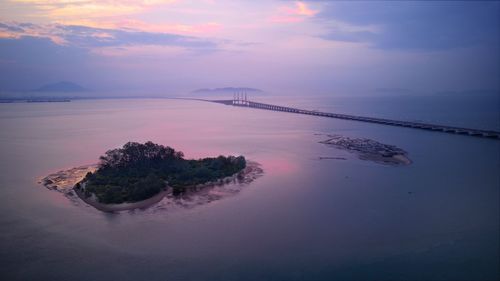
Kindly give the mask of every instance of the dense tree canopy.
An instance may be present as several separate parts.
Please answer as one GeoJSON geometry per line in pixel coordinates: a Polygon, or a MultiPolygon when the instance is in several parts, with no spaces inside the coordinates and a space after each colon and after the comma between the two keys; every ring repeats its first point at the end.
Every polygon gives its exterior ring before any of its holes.
{"type": "Polygon", "coordinates": [[[130,141],[121,148],[110,150],[101,156],[98,170],[93,173],[88,173],[84,180],[85,184],[79,184],[75,186],[87,196],[95,195],[100,203],[112,203],[135,202],[149,198],[160,192],[167,184],[172,187],[178,192],[188,186],[200,184],[230,176],[240,171],[246,167],[246,159],[241,156],[237,157],[231,156],[227,157],[221,156],[196,160],[185,160],[182,152],[176,151],[170,147],[147,142],[143,144],[130,141]]]}

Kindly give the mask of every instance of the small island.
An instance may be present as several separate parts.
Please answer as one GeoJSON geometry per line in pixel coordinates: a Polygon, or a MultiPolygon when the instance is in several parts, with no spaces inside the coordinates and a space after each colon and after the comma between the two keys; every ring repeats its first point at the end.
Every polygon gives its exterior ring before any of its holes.
{"type": "MultiPolygon", "coordinates": [[[[371,161],[381,164],[390,165],[407,165],[411,164],[411,160],[408,157],[408,153],[402,149],[392,145],[385,144],[366,138],[351,138],[339,135],[327,135],[329,139],[320,141],[320,143],[353,153],[358,155],[359,159],[371,161]]],[[[320,157],[320,159],[340,159],[345,160],[345,158],[339,157],[320,157]]]]}
{"type": "Polygon", "coordinates": [[[144,210],[154,206],[152,213],[156,210],[164,210],[187,209],[205,204],[235,195],[243,188],[262,175],[263,171],[259,163],[247,160],[242,156],[219,156],[214,158],[190,159],[185,159],[183,153],[170,147],[147,142],[143,144],[135,142],[129,142],[121,148],[109,150],[101,157],[98,164],[85,165],[59,171],[38,179],[38,182],[47,188],[64,194],[68,199],[77,205],[82,201],[98,210],[106,212],[116,212],[140,209],[144,210]]]}
{"type": "Polygon", "coordinates": [[[120,148],[107,151],[100,159],[97,169],[93,172],[88,172],[82,180],[75,184],[74,189],[79,197],[89,204],[101,210],[107,210],[106,205],[123,205],[113,209],[120,210],[130,209],[143,206],[145,202],[149,204],[157,202],[163,198],[165,192],[171,187],[173,194],[182,193],[189,187],[211,183],[237,174],[245,169],[247,160],[242,156],[220,156],[213,158],[205,158],[197,160],[184,159],[184,154],[170,147],[147,142],[143,144],[135,142],[130,142],[120,148]],[[133,204],[138,202],[142,204],[133,204]]]}

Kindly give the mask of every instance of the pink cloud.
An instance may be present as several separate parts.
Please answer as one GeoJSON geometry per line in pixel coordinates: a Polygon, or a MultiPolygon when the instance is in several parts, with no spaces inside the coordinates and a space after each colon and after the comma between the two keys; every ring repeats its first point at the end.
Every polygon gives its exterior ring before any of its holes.
{"type": "Polygon", "coordinates": [[[291,16],[287,16],[277,15],[279,16],[274,16],[270,18],[270,21],[276,23],[294,23],[303,21],[303,18],[299,17],[291,16]]]}
{"type": "Polygon", "coordinates": [[[166,23],[150,23],[140,20],[127,18],[125,19],[95,20],[70,20],[58,21],[59,24],[66,25],[74,25],[91,27],[95,28],[118,29],[130,29],[148,32],[169,33],[183,35],[212,35],[223,29],[223,25],[216,22],[211,22],[196,24],[166,23]]]}
{"type": "Polygon", "coordinates": [[[142,21],[129,19],[131,20],[123,20],[115,23],[115,28],[131,28],[143,31],[152,32],[159,32],[179,34],[185,35],[196,34],[200,35],[203,34],[211,34],[215,33],[219,31],[223,28],[223,25],[215,22],[211,22],[191,25],[187,24],[167,23],[157,23],[153,24],[142,21]]]}
{"type": "Polygon", "coordinates": [[[298,1],[299,2],[295,2],[295,8],[293,9],[289,9],[289,13],[291,14],[303,16],[314,16],[318,11],[310,9],[305,3],[298,1]]]}
{"type": "Polygon", "coordinates": [[[293,23],[300,22],[304,20],[309,17],[312,17],[319,12],[310,8],[303,2],[299,1],[296,1],[293,7],[283,7],[279,8],[277,14],[269,18],[271,22],[280,23],[293,23]]]}

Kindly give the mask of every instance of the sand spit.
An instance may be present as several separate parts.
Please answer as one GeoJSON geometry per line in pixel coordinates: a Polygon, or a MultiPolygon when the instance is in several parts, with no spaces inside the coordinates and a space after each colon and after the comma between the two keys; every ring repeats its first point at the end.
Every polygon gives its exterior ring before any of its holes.
{"type": "Polygon", "coordinates": [[[43,185],[49,189],[57,191],[64,193],[71,193],[75,184],[83,179],[88,172],[93,172],[97,169],[97,165],[94,164],[90,165],[86,165],[73,168],[66,170],[62,170],[55,173],[49,175],[38,180],[38,183],[43,185]]]}

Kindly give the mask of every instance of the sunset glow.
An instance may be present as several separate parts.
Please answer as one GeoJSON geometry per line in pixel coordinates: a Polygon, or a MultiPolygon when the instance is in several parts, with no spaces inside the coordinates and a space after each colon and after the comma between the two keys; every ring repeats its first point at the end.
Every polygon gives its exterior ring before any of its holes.
{"type": "MultiPolygon", "coordinates": [[[[358,2],[353,4],[332,1],[236,1],[224,0],[204,1],[170,0],[135,1],[39,0],[6,0],[0,10],[0,38],[19,52],[33,52],[22,48],[31,48],[54,54],[49,73],[38,64],[26,85],[31,87],[43,83],[45,73],[62,80],[77,80],[71,74],[99,65],[102,73],[81,83],[91,83],[97,88],[115,87],[118,83],[124,89],[137,86],[144,80],[164,81],[155,83],[155,91],[167,86],[174,91],[188,91],[192,88],[209,86],[214,87],[221,83],[255,85],[272,91],[297,93],[305,90],[323,95],[331,91],[359,93],[376,88],[412,88],[427,92],[446,90],[458,83],[467,88],[493,88],[500,69],[495,63],[497,57],[498,37],[491,23],[495,22],[494,3],[476,7],[471,3],[440,2],[434,5],[420,4],[409,10],[404,3],[386,3],[382,5],[358,2]],[[142,77],[128,71],[123,65],[134,65],[147,70],[142,77]],[[70,63],[61,57],[61,52],[83,60],[70,63]],[[463,27],[457,28],[464,16],[474,18],[463,27]],[[140,58],[151,57],[151,50],[162,59],[145,61],[140,58]],[[207,68],[207,64],[218,65],[216,72],[207,68]],[[461,79],[469,73],[475,73],[473,79],[461,79]],[[182,77],[174,78],[165,74],[174,72],[182,77]],[[454,16],[441,17],[441,11],[454,16]],[[421,15],[430,15],[424,22],[421,15]],[[113,72],[113,81],[106,79],[113,72]],[[404,66],[412,63],[411,69],[404,66]],[[365,82],[354,82],[361,79],[365,82]]],[[[20,62],[18,66],[8,63],[9,73],[19,75],[26,70],[26,64],[20,62]]],[[[5,50],[0,61],[17,61],[5,50]]],[[[6,75],[1,78],[7,86],[13,79],[6,75]]],[[[20,55],[28,59],[30,54],[20,55]]]]}

